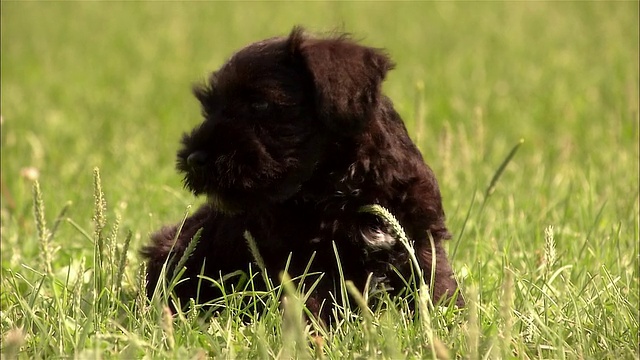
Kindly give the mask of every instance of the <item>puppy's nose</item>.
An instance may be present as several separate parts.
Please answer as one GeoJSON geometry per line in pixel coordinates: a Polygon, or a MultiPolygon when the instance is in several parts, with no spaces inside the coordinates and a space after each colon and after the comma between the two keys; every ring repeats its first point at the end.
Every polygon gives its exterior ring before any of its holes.
{"type": "Polygon", "coordinates": [[[191,153],[187,158],[187,164],[192,167],[199,167],[204,165],[208,157],[206,153],[202,151],[198,151],[191,153]]]}

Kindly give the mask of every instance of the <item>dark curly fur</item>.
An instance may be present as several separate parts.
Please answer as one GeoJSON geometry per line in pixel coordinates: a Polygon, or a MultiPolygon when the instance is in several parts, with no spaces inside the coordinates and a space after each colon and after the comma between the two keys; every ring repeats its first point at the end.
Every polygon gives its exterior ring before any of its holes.
{"type": "MultiPolygon", "coordinates": [[[[198,229],[202,228],[200,241],[186,263],[185,280],[174,289],[183,306],[192,297],[202,302],[221,296],[219,288],[199,279],[199,273],[217,279],[220,275],[246,269],[253,259],[242,234],[247,230],[254,236],[270,276],[277,276],[283,269],[288,256],[292,254],[289,272],[292,276],[300,275],[315,252],[310,271],[325,274],[307,302],[308,309],[326,319],[328,311],[320,304],[329,301],[338,277],[338,269],[332,243],[337,247],[345,278],[363,290],[369,276],[395,293],[401,291],[405,285],[392,268],[409,278],[411,271],[407,253],[385,225],[374,216],[357,211],[362,205],[379,204],[390,210],[403,226],[409,238],[414,240],[418,259],[428,281],[435,265],[432,293],[435,301],[447,299],[457,291],[457,284],[440,242],[449,238],[436,178],[409,137],[402,121],[389,99],[381,93],[381,83],[393,64],[385,53],[380,50],[359,45],[347,37],[313,38],[306,36],[300,28],[295,28],[288,37],[273,38],[252,44],[238,52],[203,84],[194,88],[195,95],[202,104],[204,122],[183,137],[177,167],[185,176],[185,184],[195,195],[207,195],[208,202],[187,219],[175,243],[178,226],[165,227],[152,236],[152,243],[142,250],[148,261],[148,294],[152,295],[170,251],[179,259],[198,229]],[[435,241],[435,261],[434,266],[429,232],[435,241]]],[[[462,296],[457,296],[456,305],[463,306],[462,296]]]]}

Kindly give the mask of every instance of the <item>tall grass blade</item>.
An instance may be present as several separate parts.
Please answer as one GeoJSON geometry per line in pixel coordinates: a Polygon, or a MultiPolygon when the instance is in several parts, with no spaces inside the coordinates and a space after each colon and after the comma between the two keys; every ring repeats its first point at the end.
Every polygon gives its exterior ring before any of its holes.
{"type": "Polygon", "coordinates": [[[364,297],[360,292],[355,285],[351,280],[345,281],[345,286],[348,292],[355,301],[361,313],[364,320],[364,335],[365,347],[364,351],[368,354],[369,357],[374,357],[375,353],[371,350],[375,348],[375,343],[373,339],[373,315],[364,297]]]}
{"type": "Polygon", "coordinates": [[[468,291],[470,301],[467,302],[468,306],[468,332],[466,338],[467,338],[468,356],[469,359],[479,359],[480,349],[479,350],[480,344],[481,327],[479,323],[478,295],[478,292],[474,285],[468,291]]]}
{"type": "Polygon", "coordinates": [[[498,181],[504,171],[509,163],[515,155],[522,144],[524,143],[524,139],[520,139],[518,143],[513,147],[507,156],[500,165],[494,174],[490,182],[488,187],[486,189],[484,194],[484,198],[481,207],[481,211],[483,210],[489,197],[494,191],[498,181]]]}
{"type": "Polygon", "coordinates": [[[552,270],[557,258],[556,251],[556,245],[554,237],[554,229],[552,225],[545,227],[544,236],[545,241],[544,248],[544,255],[543,259],[545,279],[547,279],[552,270]]]}
{"type": "Polygon", "coordinates": [[[307,345],[305,326],[303,320],[303,304],[289,275],[284,271],[280,276],[284,294],[282,301],[283,309],[282,337],[283,347],[280,359],[306,359],[310,358],[309,349],[307,345]]]}
{"type": "Polygon", "coordinates": [[[261,255],[260,254],[259,249],[255,240],[248,230],[243,233],[244,238],[247,242],[248,246],[256,264],[262,272],[264,272],[266,268],[264,261],[261,255]]]}
{"type": "Polygon", "coordinates": [[[104,272],[107,276],[106,282],[110,282],[110,288],[112,293],[117,293],[116,289],[117,285],[114,281],[117,277],[116,273],[118,269],[117,244],[117,237],[120,225],[121,218],[119,214],[116,214],[111,230],[108,235],[105,242],[105,252],[102,256],[108,260],[104,264],[104,272]]]}
{"type": "Polygon", "coordinates": [[[93,172],[94,176],[94,215],[93,220],[94,222],[95,238],[98,239],[102,236],[102,231],[106,224],[106,214],[107,206],[102,187],[99,168],[95,167],[93,172]]]}
{"type": "Polygon", "coordinates": [[[510,269],[505,267],[505,276],[502,288],[502,298],[500,302],[500,314],[503,321],[500,333],[500,340],[498,345],[493,345],[500,348],[500,354],[503,359],[509,358],[513,355],[511,351],[513,320],[512,308],[514,310],[514,283],[513,279],[514,275],[510,269]]]}
{"type": "Polygon", "coordinates": [[[161,328],[162,328],[166,346],[168,350],[172,350],[175,346],[174,331],[173,317],[170,309],[168,306],[164,306],[162,310],[161,323],[161,328]]]}
{"type": "Polygon", "coordinates": [[[54,222],[50,232],[50,238],[52,239],[54,238],[60,224],[65,218],[65,216],[72,203],[67,201],[59,213],[54,222]]]}
{"type": "Polygon", "coordinates": [[[339,278],[340,296],[340,306],[339,306],[342,310],[342,318],[348,318],[350,314],[350,303],[345,283],[345,279],[340,256],[335,241],[333,241],[332,244],[337,265],[339,278]]]}
{"type": "Polygon", "coordinates": [[[191,255],[195,249],[200,240],[202,232],[202,228],[198,229],[192,238],[187,247],[178,261],[173,271],[172,276],[172,280],[176,281],[178,278],[177,274],[185,265],[188,259],[191,255]]]}
{"type": "Polygon", "coordinates": [[[454,244],[453,250],[450,253],[450,257],[452,260],[455,259],[456,255],[467,225],[470,218],[472,208],[475,203],[476,195],[476,191],[474,191],[473,194],[472,198],[467,211],[458,236],[454,244]]]}
{"type": "Polygon", "coordinates": [[[591,239],[592,234],[594,230],[600,222],[604,210],[607,203],[606,199],[599,209],[591,226],[588,231],[586,236],[585,236],[583,244],[578,254],[578,259],[582,258],[583,253],[591,239]]]}
{"type": "Polygon", "coordinates": [[[132,232],[129,230],[127,233],[123,247],[123,248],[119,255],[119,261],[117,273],[116,272],[115,287],[118,298],[122,289],[122,281],[125,270],[125,267],[127,263],[127,259],[128,253],[129,248],[132,237],[132,232]]]}
{"type": "MultiPolygon", "coordinates": [[[[179,224],[170,249],[168,253],[169,254],[165,260],[159,275],[159,280],[156,284],[153,292],[152,299],[158,300],[159,296],[163,299],[169,301],[170,285],[167,281],[168,270],[176,259],[173,254],[173,250],[178,239],[182,231],[184,225],[189,215],[191,206],[188,206],[183,216],[182,220],[179,224]]],[[[180,270],[177,266],[172,274],[172,278],[175,278],[180,270]]],[[[159,305],[156,301],[155,305],[159,305]]]]}
{"type": "Polygon", "coordinates": [[[40,246],[42,252],[43,270],[45,274],[52,274],[53,272],[52,268],[53,254],[54,251],[50,242],[51,238],[51,233],[47,227],[45,216],[45,208],[39,183],[36,179],[33,184],[34,213],[40,246]]]}

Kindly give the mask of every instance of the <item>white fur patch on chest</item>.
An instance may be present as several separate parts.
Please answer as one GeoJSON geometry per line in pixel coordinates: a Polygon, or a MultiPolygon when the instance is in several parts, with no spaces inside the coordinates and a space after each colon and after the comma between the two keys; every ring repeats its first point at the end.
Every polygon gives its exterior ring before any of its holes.
{"type": "Polygon", "coordinates": [[[389,234],[379,229],[371,229],[371,231],[361,232],[363,240],[368,247],[373,250],[388,250],[392,248],[396,243],[397,239],[389,234]]]}

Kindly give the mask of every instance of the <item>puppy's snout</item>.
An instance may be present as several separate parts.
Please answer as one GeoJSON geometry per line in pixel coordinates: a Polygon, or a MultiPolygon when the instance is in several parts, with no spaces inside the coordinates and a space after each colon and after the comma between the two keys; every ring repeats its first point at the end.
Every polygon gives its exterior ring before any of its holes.
{"type": "Polygon", "coordinates": [[[208,157],[207,153],[206,153],[202,151],[198,151],[191,153],[187,158],[187,164],[192,167],[199,167],[203,166],[206,162],[208,157]]]}

